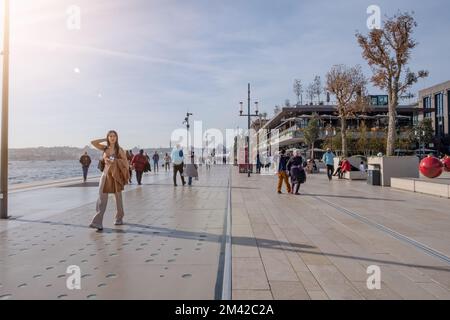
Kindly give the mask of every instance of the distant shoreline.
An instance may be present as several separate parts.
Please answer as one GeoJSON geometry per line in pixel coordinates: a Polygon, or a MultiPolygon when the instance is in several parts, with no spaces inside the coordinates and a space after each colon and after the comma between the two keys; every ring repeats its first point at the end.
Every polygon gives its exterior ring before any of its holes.
{"type": "MultiPolygon", "coordinates": [[[[13,148],[9,149],[9,161],[54,161],[75,160],[79,160],[80,156],[86,152],[94,160],[100,159],[101,155],[101,151],[87,146],[83,148],[71,147],[48,147],[26,148],[13,148]]],[[[171,152],[170,148],[160,148],[144,148],[144,151],[150,154],[156,150],[160,153],[171,152]]],[[[130,149],[136,154],[140,148],[136,147],[130,149]]]]}

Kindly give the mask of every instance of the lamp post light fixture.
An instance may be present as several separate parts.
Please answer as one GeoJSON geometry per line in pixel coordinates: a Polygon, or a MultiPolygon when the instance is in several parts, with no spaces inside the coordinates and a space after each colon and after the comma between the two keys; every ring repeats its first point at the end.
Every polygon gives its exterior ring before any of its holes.
{"type": "Polygon", "coordinates": [[[255,105],[255,113],[251,114],[250,106],[251,102],[250,93],[251,93],[250,88],[250,83],[248,83],[248,97],[247,102],[248,100],[247,109],[247,114],[243,114],[243,103],[241,100],[240,105],[240,116],[244,116],[247,117],[248,130],[247,137],[247,151],[245,159],[247,168],[248,177],[250,177],[250,165],[251,167],[250,160],[250,133],[251,121],[251,117],[257,117],[259,116],[258,103],[256,100],[255,105]]]}
{"type": "Polygon", "coordinates": [[[191,156],[191,152],[189,150],[189,134],[190,128],[189,117],[193,115],[193,113],[186,112],[186,116],[183,122],[186,126],[187,134],[186,138],[187,140],[187,151],[191,160],[191,164],[193,160],[191,156]]]}
{"type": "Polygon", "coordinates": [[[336,129],[331,127],[331,125],[325,130],[325,134],[326,138],[330,137],[331,150],[333,150],[333,139],[336,135],[336,129]]]}
{"type": "Polygon", "coordinates": [[[421,139],[425,137],[426,133],[424,130],[415,130],[414,133],[415,136],[418,140],[419,146],[419,150],[421,146],[422,148],[422,159],[425,155],[425,146],[424,139],[421,139]]]}

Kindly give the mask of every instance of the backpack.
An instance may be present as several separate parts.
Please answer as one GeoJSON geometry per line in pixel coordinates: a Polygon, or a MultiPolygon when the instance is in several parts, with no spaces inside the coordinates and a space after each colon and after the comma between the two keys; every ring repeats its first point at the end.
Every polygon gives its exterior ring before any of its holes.
{"type": "Polygon", "coordinates": [[[179,152],[179,156],[182,157],[183,157],[183,152],[181,149],[179,152]]]}

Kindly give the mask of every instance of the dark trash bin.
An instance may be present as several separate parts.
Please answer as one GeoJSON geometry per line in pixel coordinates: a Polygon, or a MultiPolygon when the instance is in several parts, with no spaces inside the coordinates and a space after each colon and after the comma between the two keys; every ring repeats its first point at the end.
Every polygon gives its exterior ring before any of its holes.
{"type": "Polygon", "coordinates": [[[382,186],[381,185],[381,177],[380,170],[377,168],[370,168],[368,171],[367,179],[367,183],[370,185],[382,186]]]}

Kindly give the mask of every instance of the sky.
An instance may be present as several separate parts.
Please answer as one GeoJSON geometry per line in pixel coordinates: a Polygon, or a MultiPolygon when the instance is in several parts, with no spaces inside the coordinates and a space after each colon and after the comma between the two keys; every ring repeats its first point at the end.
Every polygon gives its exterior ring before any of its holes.
{"type": "MultiPolygon", "coordinates": [[[[382,16],[390,16],[399,11],[414,11],[418,26],[413,37],[420,43],[413,51],[410,67],[414,70],[428,69],[430,76],[412,88],[412,92],[450,79],[450,18],[450,4],[447,0],[412,1],[342,0],[338,1],[246,0],[12,0],[11,4],[10,115],[9,135],[11,148],[46,146],[86,146],[92,139],[104,137],[109,129],[117,129],[122,146],[168,147],[172,130],[181,128],[186,111],[193,113],[192,120],[202,121],[204,129],[246,127],[246,119],[239,117],[239,101],[247,101],[247,82],[252,84],[252,99],[259,101],[260,110],[272,115],[274,106],[283,104],[286,99],[296,102],[292,87],[294,79],[301,79],[305,88],[317,74],[324,80],[326,74],[334,64],[361,65],[368,78],[372,72],[361,56],[361,50],[354,39],[357,29],[367,35],[367,7],[374,4],[380,7],[382,16]],[[68,28],[69,17],[67,10],[72,4],[80,8],[80,29],[68,28]]],[[[370,93],[384,93],[369,86],[370,93]]]]}

